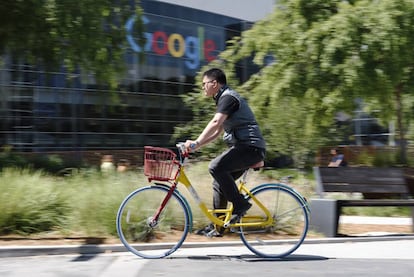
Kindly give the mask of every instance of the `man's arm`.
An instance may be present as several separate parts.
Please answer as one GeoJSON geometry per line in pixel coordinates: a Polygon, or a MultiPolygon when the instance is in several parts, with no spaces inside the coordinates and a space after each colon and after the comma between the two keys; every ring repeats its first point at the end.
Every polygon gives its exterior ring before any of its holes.
{"type": "Polygon", "coordinates": [[[195,141],[189,140],[186,141],[186,147],[189,148],[192,144],[196,144],[196,148],[198,148],[216,139],[222,131],[223,129],[223,122],[227,119],[227,115],[223,113],[216,113],[213,118],[206,126],[202,132],[195,141]]]}

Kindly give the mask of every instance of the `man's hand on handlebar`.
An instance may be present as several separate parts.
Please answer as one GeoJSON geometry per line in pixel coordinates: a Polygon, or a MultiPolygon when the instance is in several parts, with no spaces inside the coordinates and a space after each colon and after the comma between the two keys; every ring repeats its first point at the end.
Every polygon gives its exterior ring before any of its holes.
{"type": "Polygon", "coordinates": [[[189,153],[193,152],[197,149],[199,148],[199,144],[195,141],[191,140],[187,140],[186,142],[178,142],[176,145],[180,152],[184,157],[188,157],[189,153]]]}
{"type": "Polygon", "coordinates": [[[184,145],[185,145],[185,148],[187,152],[193,152],[199,148],[199,143],[195,140],[187,140],[184,145]]]}

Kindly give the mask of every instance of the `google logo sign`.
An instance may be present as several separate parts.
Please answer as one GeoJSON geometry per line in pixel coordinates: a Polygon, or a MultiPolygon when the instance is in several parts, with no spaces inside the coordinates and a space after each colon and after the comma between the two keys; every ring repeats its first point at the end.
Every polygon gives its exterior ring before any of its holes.
{"type": "MultiPolygon", "coordinates": [[[[174,33],[168,34],[163,31],[146,32],[143,34],[146,40],[144,47],[144,52],[152,52],[160,56],[169,55],[176,58],[180,58],[184,57],[186,58],[184,62],[187,68],[192,69],[197,69],[200,65],[200,61],[205,60],[209,62],[215,59],[217,48],[216,44],[213,40],[204,38],[204,27],[197,27],[197,36],[184,36],[178,33],[174,33]]],[[[127,40],[134,52],[142,52],[142,48],[136,41],[133,36],[133,28],[136,17],[134,16],[128,19],[125,26],[127,31],[127,40]]],[[[149,23],[148,18],[144,16],[143,21],[144,25],[149,23]]]]}

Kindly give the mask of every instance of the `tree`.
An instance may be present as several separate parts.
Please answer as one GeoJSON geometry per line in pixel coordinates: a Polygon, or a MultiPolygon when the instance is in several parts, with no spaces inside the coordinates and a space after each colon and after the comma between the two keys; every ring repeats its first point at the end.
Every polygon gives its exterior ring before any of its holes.
{"type": "Polygon", "coordinates": [[[239,38],[233,40],[220,57],[227,71],[232,71],[235,65],[242,60],[251,57],[262,68],[247,81],[235,88],[250,99],[269,143],[269,152],[277,152],[290,155],[295,158],[298,165],[303,164],[303,159],[310,153],[333,138],[337,130],[334,123],[335,114],[339,111],[353,112],[356,106],[355,99],[363,99],[367,109],[381,110],[381,119],[385,122],[396,120],[402,154],[405,158],[405,136],[408,120],[403,121],[403,111],[412,110],[412,101],[413,95],[411,89],[414,79],[413,69],[414,61],[414,4],[414,0],[358,0],[352,1],[330,0],[280,0],[273,14],[256,24],[239,38]]]}
{"type": "MultiPolygon", "coordinates": [[[[98,83],[112,86],[116,86],[118,78],[122,72],[125,64],[123,57],[126,48],[125,31],[124,25],[127,18],[134,14],[140,19],[141,11],[138,1],[122,0],[84,0],[80,1],[64,0],[5,0],[0,7],[0,55],[8,54],[17,59],[49,70],[59,70],[63,67],[69,72],[76,70],[82,70],[88,73],[94,73],[98,83]]],[[[141,21],[136,19],[137,31],[142,29],[141,21]]]]}

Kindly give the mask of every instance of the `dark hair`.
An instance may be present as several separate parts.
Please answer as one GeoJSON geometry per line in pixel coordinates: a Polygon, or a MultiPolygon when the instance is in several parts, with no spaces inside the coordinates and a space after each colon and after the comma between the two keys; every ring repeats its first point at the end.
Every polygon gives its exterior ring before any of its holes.
{"type": "Polygon", "coordinates": [[[212,80],[216,80],[219,84],[226,85],[227,83],[226,76],[224,72],[220,69],[216,68],[213,68],[208,70],[203,73],[203,76],[206,76],[212,79],[212,80]]]}

